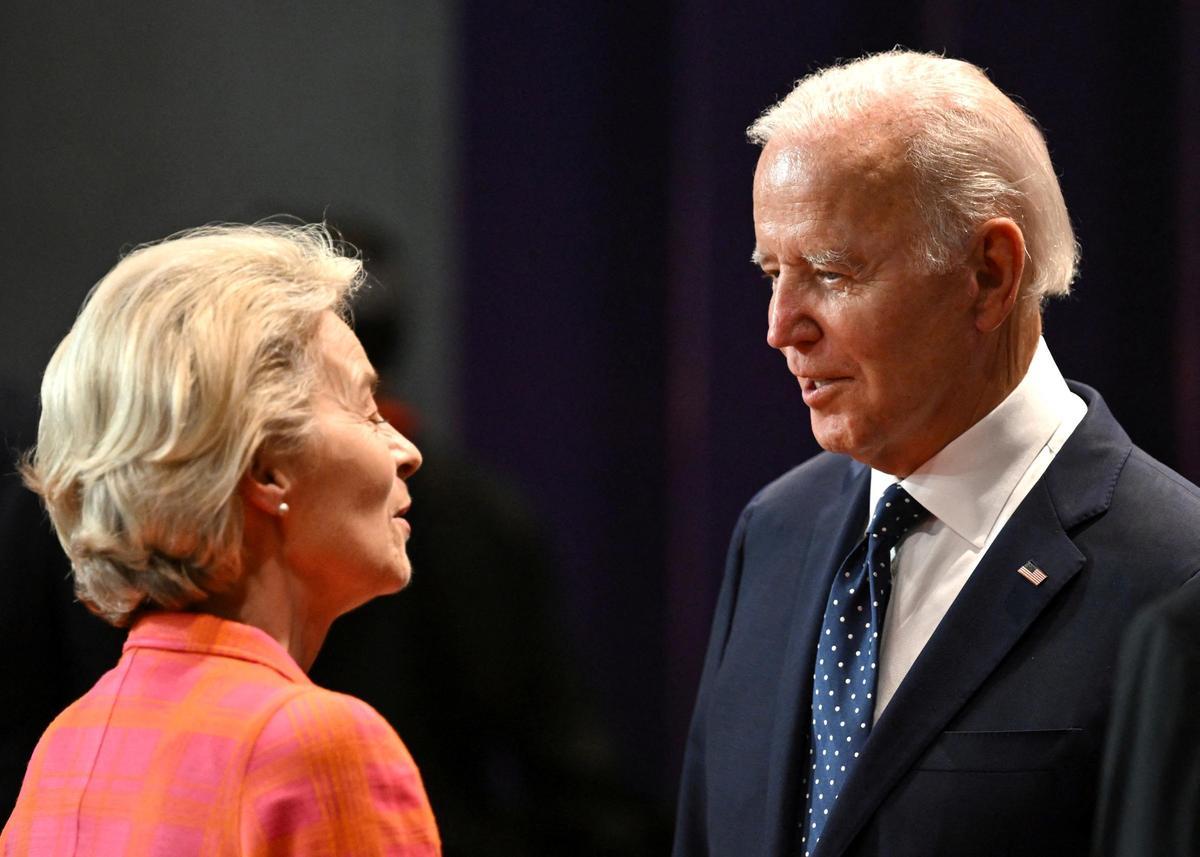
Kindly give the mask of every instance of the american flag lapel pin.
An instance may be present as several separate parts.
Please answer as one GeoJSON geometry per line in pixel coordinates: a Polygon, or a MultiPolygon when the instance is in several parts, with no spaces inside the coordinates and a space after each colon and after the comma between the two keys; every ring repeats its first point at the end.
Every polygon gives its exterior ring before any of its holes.
{"type": "Polygon", "coordinates": [[[1024,565],[1017,569],[1017,573],[1023,577],[1035,586],[1041,585],[1047,578],[1047,574],[1043,571],[1030,559],[1024,565]]]}

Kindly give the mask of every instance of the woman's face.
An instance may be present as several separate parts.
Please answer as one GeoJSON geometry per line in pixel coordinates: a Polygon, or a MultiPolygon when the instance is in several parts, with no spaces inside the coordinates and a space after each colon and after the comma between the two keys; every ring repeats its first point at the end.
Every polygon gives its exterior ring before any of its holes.
{"type": "Polygon", "coordinates": [[[284,498],[290,508],[281,521],[285,535],[286,560],[315,597],[340,614],[378,595],[401,590],[410,580],[411,568],[406,549],[411,527],[404,517],[411,503],[405,480],[421,465],[419,450],[379,415],[373,394],[378,379],[356,335],[331,311],[323,317],[317,335],[319,366],[313,405],[315,429],[311,442],[297,455],[284,498]]]}

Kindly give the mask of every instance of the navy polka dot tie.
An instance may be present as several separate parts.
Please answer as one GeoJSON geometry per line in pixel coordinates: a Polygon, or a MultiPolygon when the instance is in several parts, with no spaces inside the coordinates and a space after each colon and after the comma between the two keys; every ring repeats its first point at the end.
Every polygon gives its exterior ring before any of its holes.
{"type": "Polygon", "coordinates": [[[888,487],[877,504],[865,538],[846,559],[833,580],[816,654],[813,686],[809,757],[804,785],[807,811],[801,823],[803,853],[808,857],[815,850],[832,807],[870,732],[873,718],[880,634],[891,588],[891,552],[907,532],[930,514],[897,483],[888,487]]]}

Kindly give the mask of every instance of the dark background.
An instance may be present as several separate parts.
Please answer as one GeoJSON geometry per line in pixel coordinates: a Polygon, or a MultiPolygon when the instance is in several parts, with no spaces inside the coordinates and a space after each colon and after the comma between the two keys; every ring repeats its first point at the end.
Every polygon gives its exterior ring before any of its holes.
{"type": "MultiPolygon", "coordinates": [[[[744,141],[744,128],[804,74],[834,60],[901,44],[979,63],[1044,126],[1084,254],[1077,291],[1047,312],[1046,337],[1065,375],[1096,386],[1137,443],[1193,480],[1200,478],[1200,289],[1193,275],[1200,267],[1200,4],[1034,2],[681,2],[660,4],[489,2],[249,3],[162,4],[142,1],[94,6],[11,4],[0,27],[0,336],[5,344],[0,379],[18,404],[31,402],[41,369],[85,293],[124,247],[207,221],[252,219],[280,212],[366,223],[390,249],[376,308],[393,314],[406,332],[386,357],[389,390],[411,402],[431,443],[505,487],[546,538],[551,642],[607,734],[621,788],[656,818],[666,820],[729,530],[740,508],[759,486],[815,451],[805,409],[781,359],[765,345],[767,289],[751,265],[750,181],[757,152],[744,141]]],[[[7,579],[31,573],[9,553],[2,562],[7,579]]]]}

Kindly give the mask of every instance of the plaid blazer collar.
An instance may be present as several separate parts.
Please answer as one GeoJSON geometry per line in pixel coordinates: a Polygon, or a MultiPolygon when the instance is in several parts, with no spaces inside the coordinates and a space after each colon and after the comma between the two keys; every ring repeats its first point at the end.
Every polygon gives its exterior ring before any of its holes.
{"type": "Polygon", "coordinates": [[[123,647],[125,653],[138,648],[195,653],[240,659],[265,665],[292,681],[304,684],[312,683],[282,645],[261,629],[245,624],[203,613],[165,612],[155,611],[144,614],[133,626],[123,647]]]}

